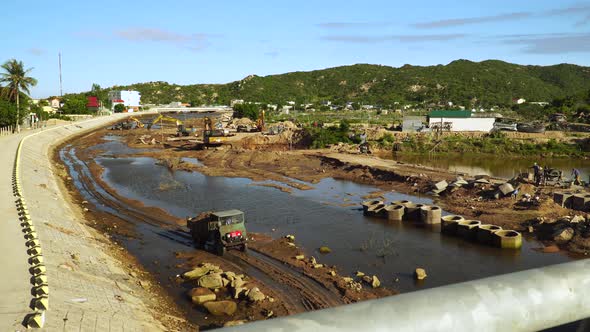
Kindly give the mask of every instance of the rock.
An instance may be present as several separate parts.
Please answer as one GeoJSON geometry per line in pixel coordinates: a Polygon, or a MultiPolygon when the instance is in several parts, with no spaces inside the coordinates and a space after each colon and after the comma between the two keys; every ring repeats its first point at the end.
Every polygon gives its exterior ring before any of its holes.
{"type": "Polygon", "coordinates": [[[198,304],[199,305],[209,301],[215,301],[216,299],[216,294],[214,293],[210,290],[206,288],[198,287],[200,288],[194,288],[190,290],[188,294],[194,304],[198,304]]]}
{"type": "Polygon", "coordinates": [[[357,271],[356,274],[357,277],[364,277],[365,275],[366,274],[360,271],[357,271]]]}
{"type": "Polygon", "coordinates": [[[330,248],[326,246],[323,246],[319,248],[319,252],[323,254],[326,254],[331,253],[331,249],[330,248]]]}
{"type": "Polygon", "coordinates": [[[528,226],[528,231],[529,233],[533,233],[534,231],[534,230],[533,226],[528,226]]]}
{"type": "Polygon", "coordinates": [[[443,180],[443,181],[438,182],[434,184],[434,188],[438,191],[442,192],[443,191],[448,187],[448,185],[447,181],[443,180]]]}
{"type": "Polygon", "coordinates": [[[296,247],[296,245],[294,243],[290,242],[288,242],[287,245],[291,247],[296,247]]]}
{"type": "Polygon", "coordinates": [[[322,268],[323,266],[323,264],[314,264],[312,267],[315,269],[322,268]]]}
{"type": "Polygon", "coordinates": [[[230,316],[234,314],[237,309],[237,304],[232,301],[226,300],[224,301],[215,301],[205,302],[203,305],[212,315],[217,316],[221,316],[226,315],[230,316]]]}
{"type": "Polygon", "coordinates": [[[233,281],[235,279],[236,275],[234,272],[229,271],[225,271],[223,274],[229,281],[233,281]]]}
{"type": "Polygon", "coordinates": [[[336,276],[336,272],[332,270],[333,271],[331,271],[328,273],[332,276],[336,276]]]}
{"type": "Polygon", "coordinates": [[[543,253],[555,253],[560,251],[559,247],[556,245],[549,245],[551,246],[544,247],[542,250],[543,253]]]}
{"type": "Polygon", "coordinates": [[[457,177],[454,183],[455,183],[455,185],[459,186],[468,185],[469,183],[465,180],[463,179],[465,178],[458,176],[460,177],[457,177]]]}
{"type": "Polygon", "coordinates": [[[344,277],[342,278],[344,282],[349,283],[353,282],[353,278],[348,277],[344,277]]]}
{"type": "Polygon", "coordinates": [[[189,280],[193,279],[197,279],[209,273],[210,272],[210,268],[206,267],[198,267],[190,271],[186,272],[182,275],[184,279],[189,279],[189,280]]]}
{"type": "Polygon", "coordinates": [[[222,277],[222,283],[223,287],[225,287],[229,285],[230,284],[230,280],[227,279],[222,277]]]}
{"type": "Polygon", "coordinates": [[[313,265],[317,264],[317,259],[316,261],[315,257],[311,256],[313,257],[310,257],[310,263],[313,265]]]}
{"type": "Polygon", "coordinates": [[[263,301],[266,297],[256,286],[248,291],[247,296],[248,300],[252,302],[256,302],[263,301]]]}
{"type": "Polygon", "coordinates": [[[580,215],[577,215],[573,217],[570,221],[570,223],[576,223],[585,222],[585,218],[584,217],[580,215]]]}
{"type": "Polygon", "coordinates": [[[198,281],[198,285],[201,287],[212,289],[221,288],[223,287],[223,282],[222,278],[221,273],[213,273],[201,277],[198,281]]]}
{"type": "Polygon", "coordinates": [[[376,277],[378,276],[373,276],[372,279],[371,283],[370,283],[373,288],[377,288],[380,287],[380,280],[376,277]]]}
{"type": "Polygon", "coordinates": [[[417,280],[422,280],[426,278],[427,276],[425,269],[421,268],[416,268],[414,275],[417,280]]]}
{"type": "Polygon", "coordinates": [[[83,208],[84,213],[85,212],[89,212],[89,209],[87,208],[83,208]]]}
{"type": "Polygon", "coordinates": [[[225,323],[224,323],[223,327],[230,327],[242,325],[246,323],[248,321],[244,320],[231,320],[233,321],[229,321],[225,323]]]}
{"type": "Polygon", "coordinates": [[[574,229],[570,227],[567,227],[562,230],[556,235],[555,235],[553,239],[558,243],[565,243],[569,241],[573,238],[574,234],[574,229]]]}
{"type": "Polygon", "coordinates": [[[241,277],[237,276],[230,282],[230,286],[234,288],[239,288],[243,286],[246,282],[241,277]]]}
{"type": "Polygon", "coordinates": [[[293,235],[286,235],[285,237],[288,241],[293,242],[295,242],[295,236],[293,235]]]}
{"type": "Polygon", "coordinates": [[[299,255],[295,256],[295,259],[298,260],[304,260],[305,258],[305,256],[303,255],[299,255]]]}
{"type": "Polygon", "coordinates": [[[505,183],[501,185],[500,185],[498,189],[503,194],[501,195],[506,196],[514,192],[514,190],[513,186],[509,183],[505,183]]]}
{"type": "Polygon", "coordinates": [[[233,291],[234,296],[233,294],[234,299],[237,299],[248,291],[247,290],[246,288],[239,287],[235,287],[233,291]]]}

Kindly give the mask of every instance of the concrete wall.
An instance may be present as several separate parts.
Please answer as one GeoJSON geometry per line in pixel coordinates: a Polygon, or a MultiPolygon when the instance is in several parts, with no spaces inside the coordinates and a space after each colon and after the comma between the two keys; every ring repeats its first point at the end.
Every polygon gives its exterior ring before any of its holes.
{"type": "Polygon", "coordinates": [[[452,126],[451,131],[476,131],[487,132],[492,131],[495,118],[429,118],[429,126],[443,122],[451,122],[452,126]]]}

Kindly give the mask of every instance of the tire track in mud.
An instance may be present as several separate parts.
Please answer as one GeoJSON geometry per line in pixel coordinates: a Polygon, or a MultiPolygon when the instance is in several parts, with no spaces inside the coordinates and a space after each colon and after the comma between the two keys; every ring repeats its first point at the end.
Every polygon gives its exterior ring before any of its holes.
{"type": "Polygon", "coordinates": [[[265,272],[272,278],[276,278],[276,281],[297,290],[299,299],[307,311],[328,308],[344,304],[339,295],[326,288],[315,280],[281,262],[262,253],[257,252],[250,249],[248,254],[240,252],[232,252],[228,253],[257,268],[265,272]]]}
{"type": "MultiPolygon", "coordinates": [[[[250,270],[249,274],[264,284],[280,297],[281,304],[289,314],[293,314],[332,307],[345,304],[338,292],[330,290],[309,276],[282,262],[263,253],[250,249],[248,254],[240,252],[227,252],[225,257],[214,256],[241,270],[250,270]]],[[[189,233],[176,225],[175,229],[170,228],[171,224],[157,217],[118,201],[112,192],[112,188],[105,188],[81,168],[88,167],[87,163],[74,156],[64,156],[69,159],[70,165],[78,174],[78,181],[88,196],[92,197],[98,203],[112,210],[107,212],[119,218],[132,223],[142,222],[150,225],[159,227],[162,231],[159,235],[173,241],[192,247],[192,240],[189,233]]]]}

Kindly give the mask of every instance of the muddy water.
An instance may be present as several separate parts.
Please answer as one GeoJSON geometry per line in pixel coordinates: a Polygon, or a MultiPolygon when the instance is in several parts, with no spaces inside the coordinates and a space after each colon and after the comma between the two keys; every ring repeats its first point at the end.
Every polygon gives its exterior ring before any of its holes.
{"type": "Polygon", "coordinates": [[[561,170],[566,178],[570,178],[572,168],[580,169],[583,180],[588,180],[590,175],[590,160],[570,158],[508,158],[504,156],[500,156],[485,154],[472,155],[468,154],[457,155],[453,154],[449,155],[398,155],[384,157],[411,164],[419,164],[442,169],[448,170],[452,172],[472,174],[470,175],[486,174],[496,177],[509,179],[522,172],[531,171],[530,167],[536,162],[543,166],[554,168],[561,170]]]}
{"type": "MultiPolygon", "coordinates": [[[[338,266],[342,274],[351,274],[358,270],[379,276],[383,284],[404,291],[409,291],[469,280],[567,261],[568,257],[562,254],[543,254],[533,249],[541,245],[534,241],[526,242],[520,251],[501,250],[477,245],[440,234],[437,228],[425,228],[364,217],[358,207],[364,195],[377,189],[372,187],[328,178],[313,186],[313,190],[303,191],[294,189],[292,193],[285,193],[273,188],[258,186],[251,180],[240,178],[210,177],[199,173],[178,171],[173,174],[150,158],[113,158],[115,150],[124,150],[115,139],[99,147],[106,152],[104,156],[95,160],[105,169],[103,180],[125,197],[141,201],[146,205],[162,208],[171,214],[180,217],[195,215],[203,211],[236,208],[246,212],[248,230],[269,233],[276,237],[292,233],[308,254],[316,256],[320,262],[338,266]],[[417,266],[427,269],[429,276],[422,284],[413,281],[412,272],[417,266]],[[317,247],[328,245],[333,251],[327,255],[318,254],[317,247]]],[[[162,272],[154,261],[167,261],[173,250],[186,250],[189,244],[176,233],[157,229],[147,224],[138,230],[149,235],[129,245],[131,252],[162,274],[162,279],[179,272],[172,269],[162,272]]],[[[385,195],[388,200],[408,199],[417,202],[431,204],[431,199],[391,192],[385,195]]]]}

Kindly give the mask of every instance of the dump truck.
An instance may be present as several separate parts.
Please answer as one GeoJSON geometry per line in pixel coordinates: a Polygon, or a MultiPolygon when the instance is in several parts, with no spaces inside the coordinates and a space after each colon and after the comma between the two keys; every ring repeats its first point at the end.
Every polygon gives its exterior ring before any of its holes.
{"type": "Polygon", "coordinates": [[[244,213],[239,210],[233,209],[222,211],[203,213],[196,217],[187,219],[187,226],[189,229],[196,247],[202,249],[209,251],[221,256],[229,249],[238,249],[242,251],[247,251],[247,236],[244,213]]]}

